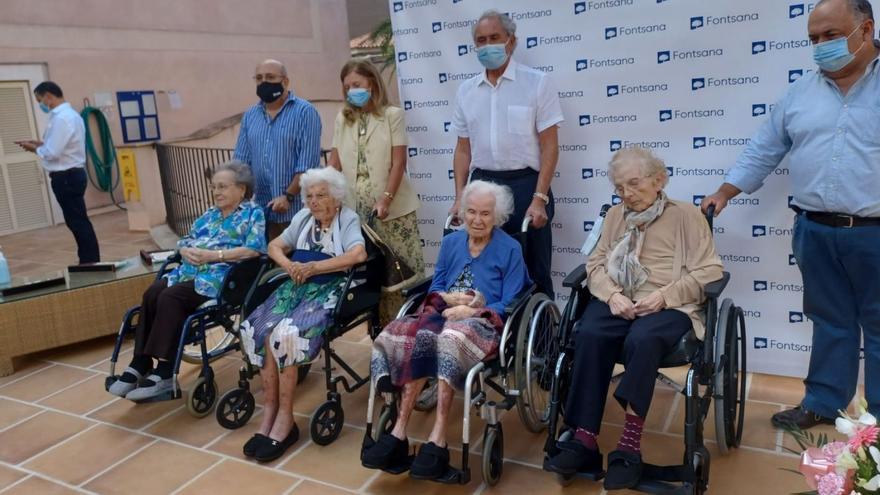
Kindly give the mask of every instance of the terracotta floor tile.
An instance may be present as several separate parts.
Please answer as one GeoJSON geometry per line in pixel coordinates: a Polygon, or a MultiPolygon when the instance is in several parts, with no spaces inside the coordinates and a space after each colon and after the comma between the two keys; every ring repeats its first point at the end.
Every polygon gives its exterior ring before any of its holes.
{"type": "Polygon", "coordinates": [[[43,409],[7,399],[0,398],[0,429],[3,429],[23,419],[33,415],[41,411],[43,409]]]}
{"type": "Polygon", "coordinates": [[[10,494],[17,495],[32,495],[36,494],[43,495],[58,495],[77,494],[78,492],[59,484],[53,483],[35,476],[32,476],[4,492],[4,495],[10,494]]]}
{"type": "MultiPolygon", "coordinates": [[[[121,348],[120,353],[117,359],[116,370],[116,374],[119,374],[123,372],[132,358],[133,345],[127,342],[121,348]]],[[[105,376],[110,374],[110,355],[108,354],[105,359],[91,366],[90,369],[103,373],[105,376]]]]}
{"type": "MultiPolygon", "coordinates": [[[[556,480],[555,475],[536,468],[508,462],[504,466],[501,478],[496,486],[486,488],[482,493],[491,494],[526,493],[530,495],[557,494],[573,495],[602,494],[602,484],[577,478],[569,487],[562,487],[556,480]]],[[[472,475],[480,477],[480,471],[478,467],[472,475]]]]}
{"type": "Polygon", "coordinates": [[[775,495],[801,492],[808,489],[802,476],[782,469],[797,469],[799,459],[794,457],[768,454],[742,449],[732,452],[726,456],[721,456],[714,449],[710,449],[711,460],[709,493],[723,495],[775,495]]]}
{"type": "MultiPolygon", "coordinates": [[[[504,414],[501,419],[504,436],[504,457],[508,459],[514,459],[518,461],[539,465],[543,464],[544,453],[543,449],[547,436],[546,430],[540,433],[533,433],[526,429],[523,425],[515,409],[504,414]]],[[[479,427],[476,431],[478,438],[482,439],[484,423],[477,417],[479,427]]],[[[475,437],[472,441],[481,452],[482,441],[477,444],[475,437]]]]}
{"type": "Polygon", "coordinates": [[[178,488],[216,462],[220,458],[196,450],[160,441],[146,449],[87,484],[85,489],[108,495],[112,494],[129,495],[135,482],[139,493],[168,493],[178,488]]]}
{"type": "Polygon", "coordinates": [[[13,464],[17,464],[87,428],[91,423],[85,420],[58,413],[47,411],[0,433],[0,460],[13,464]]]}
{"type": "Polygon", "coordinates": [[[309,444],[280,468],[283,470],[351,489],[357,489],[362,485],[375,473],[360,466],[360,450],[364,432],[352,428],[344,427],[339,437],[331,444],[323,447],[316,444],[309,444]],[[337,468],[344,465],[344,469],[337,468]]]}
{"type": "Polygon", "coordinates": [[[0,388],[0,395],[11,397],[27,401],[34,401],[60,390],[78,381],[94,376],[96,373],[89,372],[63,365],[56,365],[38,372],[19,381],[0,388]]]}
{"type": "Polygon", "coordinates": [[[49,361],[58,362],[75,366],[84,367],[89,367],[99,362],[110,358],[114,347],[116,336],[103,337],[39,353],[37,357],[49,361]]]}
{"type": "MultiPolygon", "coordinates": [[[[759,402],[747,401],[742,444],[748,446],[772,450],[776,449],[776,430],[770,422],[770,416],[780,410],[780,406],[759,402]]],[[[669,431],[676,434],[683,434],[685,410],[683,400],[670,426],[669,431]]],[[[714,405],[713,404],[704,424],[704,437],[709,440],[716,440],[714,405]]]]}
{"type": "Polygon", "coordinates": [[[187,410],[183,409],[174,413],[146,430],[149,433],[198,447],[204,446],[226,432],[216,421],[214,414],[210,414],[202,418],[193,417],[187,410]]]}
{"type": "Polygon", "coordinates": [[[173,410],[184,406],[183,400],[174,400],[151,403],[139,404],[124,399],[112,402],[100,409],[90,414],[89,417],[131,429],[140,429],[173,410]]]}
{"type": "Polygon", "coordinates": [[[306,480],[305,480],[297,486],[291,493],[293,495],[343,495],[351,493],[351,492],[336,488],[326,485],[306,480]]]}
{"type": "Polygon", "coordinates": [[[265,468],[257,466],[234,461],[224,461],[201,475],[189,485],[178,493],[183,494],[230,493],[251,493],[264,495],[281,494],[299,481],[297,478],[265,468]]]}
{"type": "Polygon", "coordinates": [[[790,405],[796,405],[800,403],[804,395],[804,385],[801,378],[785,377],[754,373],[751,377],[748,399],[790,405]]]}
{"type": "Polygon", "coordinates": [[[100,374],[61,392],[40,401],[39,403],[46,406],[76,414],[83,414],[95,409],[118,398],[110,394],[104,389],[104,384],[105,376],[100,374]]]}
{"type": "Polygon", "coordinates": [[[153,441],[153,439],[143,435],[130,433],[120,429],[103,425],[100,425],[61,445],[38,456],[27,463],[25,467],[72,485],[79,485],[131,453],[153,441]]]}
{"type": "Polygon", "coordinates": [[[25,477],[29,475],[25,472],[13,468],[0,465],[0,490],[25,477]]]}
{"type": "Polygon", "coordinates": [[[0,387],[1,387],[13,381],[21,379],[27,375],[41,369],[44,369],[52,365],[49,363],[43,362],[29,356],[18,358],[14,358],[13,361],[14,373],[10,375],[0,377],[0,387]]]}
{"type": "MultiPolygon", "coordinates": [[[[262,418],[262,412],[259,408],[251,418],[247,424],[235,430],[228,430],[221,428],[221,433],[227,434],[206,448],[209,450],[243,460],[247,459],[242,452],[243,445],[253,436],[257,429],[262,418]]],[[[301,434],[301,438],[307,438],[308,433],[304,428],[305,424],[300,425],[301,434]]]]}

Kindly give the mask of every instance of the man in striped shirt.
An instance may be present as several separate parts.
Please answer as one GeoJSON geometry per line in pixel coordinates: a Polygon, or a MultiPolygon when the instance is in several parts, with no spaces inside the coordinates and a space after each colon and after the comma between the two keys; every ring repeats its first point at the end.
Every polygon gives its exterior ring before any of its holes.
{"type": "Polygon", "coordinates": [[[261,101],[247,110],[242,117],[240,132],[233,156],[250,166],[255,177],[254,201],[268,209],[266,220],[266,235],[269,240],[275,238],[286,228],[294,214],[303,207],[300,195],[299,176],[307,170],[319,166],[321,153],[320,145],[321,125],[319,114],[309,102],[295,96],[291,90],[286,68],[280,61],[270,59],[259,64],[255,71],[256,92],[261,101]]]}

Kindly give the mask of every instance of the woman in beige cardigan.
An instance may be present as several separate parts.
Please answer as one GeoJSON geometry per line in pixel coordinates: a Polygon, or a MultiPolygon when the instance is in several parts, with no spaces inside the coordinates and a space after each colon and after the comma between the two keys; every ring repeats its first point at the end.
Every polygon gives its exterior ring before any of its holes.
{"type": "MultiPolygon", "coordinates": [[[[343,67],[340,76],[346,103],[336,118],[329,165],[343,172],[350,187],[345,205],[357,211],[363,221],[375,210],[378,220],[374,226],[377,233],[419,276],[424,273],[424,265],[416,212],[419,206],[419,200],[406,175],[407,143],[403,110],[388,103],[386,87],[376,67],[367,60],[351,60],[343,67]]],[[[403,300],[399,291],[384,293],[380,305],[380,322],[383,327],[395,318],[403,300]]]]}
{"type": "Polygon", "coordinates": [[[577,325],[571,387],[565,411],[565,422],[575,432],[573,441],[558,442],[559,453],[545,462],[545,469],[567,475],[583,472],[597,473],[602,470],[602,456],[596,443],[613,368],[619,359],[627,369],[613,394],[626,413],[625,426],[615,450],[609,454],[605,486],[606,490],[631,488],[637,484],[641,475],[641,433],[651,400],[658,368],[662,358],[675,347],[682,336],[693,328],[702,337],[704,327],[699,311],[704,299],[704,285],[722,278],[722,265],[714,247],[711,231],[702,213],[693,204],[669,199],[663,190],[668,181],[666,165],[646,149],[630,148],[617,152],[609,165],[609,176],[624,204],[609,209],[597,247],[587,262],[588,286],[595,299],[589,303],[577,325]]]}

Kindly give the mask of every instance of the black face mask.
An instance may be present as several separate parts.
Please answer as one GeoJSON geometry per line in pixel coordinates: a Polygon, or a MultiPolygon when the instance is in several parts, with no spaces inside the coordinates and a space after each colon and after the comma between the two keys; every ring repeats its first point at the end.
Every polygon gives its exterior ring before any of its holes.
{"type": "Polygon", "coordinates": [[[282,83],[277,83],[263,82],[257,85],[256,92],[257,96],[265,103],[271,103],[280,98],[284,91],[284,87],[282,83]]]}

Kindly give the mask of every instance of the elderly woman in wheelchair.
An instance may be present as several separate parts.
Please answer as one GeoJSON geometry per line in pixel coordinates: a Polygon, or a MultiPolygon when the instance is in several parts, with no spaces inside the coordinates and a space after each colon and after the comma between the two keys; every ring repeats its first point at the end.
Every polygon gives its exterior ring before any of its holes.
{"type": "Polygon", "coordinates": [[[615,364],[621,361],[626,370],[613,395],[626,413],[625,425],[615,450],[609,453],[605,489],[635,488],[641,477],[641,438],[643,425],[649,410],[659,367],[664,357],[674,349],[684,335],[693,329],[700,337],[705,330],[700,311],[706,285],[722,278],[722,265],[715,250],[710,228],[698,208],[689,203],[669,199],[664,191],[668,178],[666,166],[648,150],[633,148],[618,151],[609,163],[609,176],[624,204],[609,209],[600,239],[586,265],[587,283],[592,296],[575,328],[573,361],[564,413],[565,424],[573,431],[573,439],[557,441],[555,453],[545,460],[545,469],[567,477],[576,474],[600,474],[603,469],[603,458],[597,443],[608,390],[615,364]]]}
{"type": "Polygon", "coordinates": [[[278,458],[299,439],[299,430],[293,418],[294,391],[297,383],[297,366],[312,361],[320,350],[326,328],[331,324],[331,313],[341,293],[345,278],[344,272],[368,258],[358,216],[353,210],[341,205],[346,193],[345,177],[339,172],[329,167],[309,170],[301,176],[300,184],[305,207],[296,214],[284,232],[269,244],[268,253],[272,260],[287,273],[289,279],[278,287],[240,326],[241,343],[250,363],[259,368],[264,393],[263,416],[258,432],[242,447],[244,454],[264,463],[278,458]]]}
{"type": "Polygon", "coordinates": [[[401,473],[409,467],[412,478],[436,480],[444,475],[449,467],[449,451],[447,447],[447,424],[455,387],[462,387],[466,374],[473,366],[497,353],[506,308],[523,289],[531,285],[518,242],[498,228],[512,212],[512,198],[508,188],[487,182],[474,181],[464,188],[461,215],[466,229],[449,234],[443,239],[428,296],[417,313],[391,322],[375,340],[371,365],[372,379],[377,381],[377,390],[387,391],[403,387],[397,419],[391,431],[380,435],[377,442],[361,453],[364,467],[401,473]],[[435,421],[427,443],[423,444],[414,460],[409,453],[407,426],[416,401],[428,378],[438,378],[438,398],[435,421]]]}
{"type": "Polygon", "coordinates": [[[266,250],[264,229],[265,223],[263,209],[249,199],[253,196],[254,179],[248,166],[236,160],[217,167],[211,179],[211,188],[215,204],[195,221],[189,234],[177,243],[181,263],[158,279],[144,292],[139,320],[135,329],[135,343],[132,360],[121,376],[110,378],[108,391],[115,395],[139,402],[166,396],[174,386],[173,374],[180,336],[185,321],[201,304],[218,297],[223,281],[235,262],[256,257],[266,250]]]}

